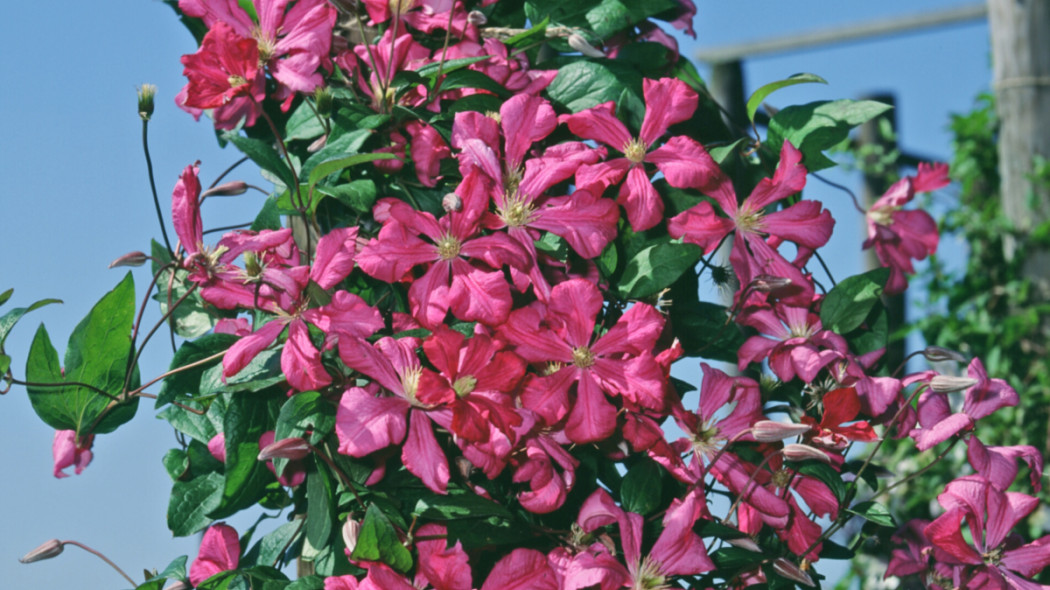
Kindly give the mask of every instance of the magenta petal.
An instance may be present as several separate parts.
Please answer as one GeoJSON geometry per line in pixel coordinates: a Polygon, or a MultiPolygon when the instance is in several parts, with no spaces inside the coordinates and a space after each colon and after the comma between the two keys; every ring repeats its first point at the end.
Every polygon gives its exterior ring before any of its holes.
{"type": "Polygon", "coordinates": [[[598,488],[586,499],[581,507],[576,521],[584,532],[590,533],[601,527],[613,524],[624,518],[624,512],[604,489],[598,488]]]}
{"type": "Polygon", "coordinates": [[[453,280],[448,296],[448,304],[455,316],[463,321],[477,321],[490,326],[498,325],[507,320],[512,302],[509,284],[501,271],[484,272],[461,259],[454,259],[452,263],[453,280]]]}
{"type": "Polygon", "coordinates": [[[548,231],[565,239],[574,250],[584,258],[596,258],[616,236],[616,225],[619,218],[619,209],[613,201],[601,198],[586,190],[580,189],[569,196],[548,199],[538,213],[537,218],[530,227],[548,231]]]}
{"type": "Polygon", "coordinates": [[[984,563],[979,554],[965,540],[962,533],[961,527],[965,512],[962,508],[954,508],[942,515],[925,527],[924,532],[929,541],[938,548],[945,551],[963,563],[978,565],[984,563]]]}
{"type": "Polygon", "coordinates": [[[555,129],[558,123],[554,110],[547,101],[536,96],[518,94],[505,102],[500,109],[500,116],[505,142],[505,158],[508,168],[515,169],[521,166],[526,153],[532,144],[543,139],[555,129]]]}
{"type": "Polygon", "coordinates": [[[666,513],[663,522],[664,528],[650,552],[651,558],[659,564],[662,575],[691,575],[713,570],[716,567],[708,555],[702,539],[691,529],[700,516],[703,505],[696,492],[690,492],[682,500],[674,499],[666,513]]]}
{"type": "Polygon", "coordinates": [[[701,246],[707,254],[714,250],[724,237],[735,228],[735,223],[731,219],[719,216],[709,202],[703,201],[697,205],[671,218],[668,223],[668,231],[671,237],[676,239],[681,238],[686,242],[701,246]]]}
{"type": "Polygon", "coordinates": [[[411,233],[405,225],[397,222],[389,222],[381,229],[378,236],[362,249],[356,258],[357,265],[366,273],[377,279],[390,283],[401,280],[414,266],[439,259],[434,245],[423,241],[416,235],[411,233]]]}
{"type": "Polygon", "coordinates": [[[801,191],[805,187],[807,171],[801,163],[802,155],[789,141],[785,140],[780,152],[780,162],[773,178],[762,180],[747,199],[754,211],[801,191]]]}
{"type": "Polygon", "coordinates": [[[965,414],[955,413],[929,428],[925,427],[917,431],[912,431],[911,435],[916,443],[916,448],[920,451],[925,451],[973,426],[973,420],[965,414]]]}
{"type": "Polygon", "coordinates": [[[654,187],[643,166],[635,166],[628,171],[626,181],[621,187],[617,202],[624,206],[633,231],[643,231],[651,228],[660,222],[663,217],[664,205],[661,197],[654,187]]]}
{"type": "Polygon", "coordinates": [[[678,78],[664,78],[657,80],[646,78],[643,82],[643,93],[646,105],[646,111],[641,129],[640,138],[646,146],[650,146],[665,133],[671,125],[687,120],[692,116],[698,106],[698,94],[678,78]]]}
{"type": "Polygon", "coordinates": [[[404,439],[406,432],[406,414],[409,408],[408,402],[404,399],[392,397],[376,397],[363,389],[355,387],[344,392],[337,410],[335,427],[339,443],[339,452],[350,456],[361,457],[391,445],[400,443],[404,439]]]}
{"type": "Polygon", "coordinates": [[[93,455],[91,449],[94,435],[88,435],[82,443],[79,442],[75,430],[55,430],[52,448],[53,456],[53,475],[57,478],[63,478],[68,476],[64,469],[73,465],[75,473],[79,475],[91,461],[93,455]]]}
{"type": "Polygon", "coordinates": [[[614,102],[607,102],[576,114],[563,117],[572,133],[581,139],[598,141],[618,150],[622,150],[633,138],[623,123],[614,115],[614,102]]]}
{"type": "Polygon", "coordinates": [[[189,579],[193,585],[197,586],[215,574],[236,569],[239,563],[240,549],[239,537],[235,529],[223,523],[219,523],[212,526],[204,533],[198,554],[189,571],[189,579]]]}
{"type": "Polygon", "coordinates": [[[278,320],[272,320],[251,334],[242,338],[236,342],[228,349],[223,358],[223,377],[227,378],[233,376],[243,369],[260,353],[273,343],[285,327],[285,322],[278,320]]]}
{"type": "Polygon", "coordinates": [[[451,266],[447,261],[439,261],[431,266],[422,277],[415,280],[409,288],[409,298],[412,314],[422,325],[433,328],[444,320],[450,304],[449,277],[451,266]]]}
{"type": "Polygon", "coordinates": [[[323,289],[328,289],[334,286],[348,276],[353,268],[357,234],[357,227],[353,228],[336,228],[320,238],[317,244],[317,248],[310,274],[310,278],[323,289]]]}
{"type": "Polygon", "coordinates": [[[594,378],[588,371],[578,370],[580,374],[577,384],[577,399],[569,415],[565,428],[566,436],[575,443],[581,444],[599,441],[611,436],[617,427],[616,408],[606,398],[605,394],[598,385],[594,378]]]}
{"type": "MultiPolygon", "coordinates": [[[[1006,551],[1003,555],[1001,564],[1007,568],[1028,577],[1034,576],[1045,568],[1050,565],[1050,534],[1018,548],[1006,551]]],[[[1045,588],[1045,586],[1034,586],[1038,588],[1045,588]]]]}
{"type": "Polygon", "coordinates": [[[497,562],[482,586],[480,590],[558,590],[557,580],[548,563],[547,556],[537,550],[518,548],[497,562]]]}
{"type": "Polygon", "coordinates": [[[674,136],[663,145],[652,151],[646,156],[645,161],[655,164],[664,175],[670,185],[679,188],[701,188],[709,185],[721,176],[721,172],[717,165],[700,143],[688,137],[682,136],[674,136]]]}
{"type": "Polygon", "coordinates": [[[552,289],[549,311],[549,320],[559,332],[564,331],[566,342],[575,347],[589,346],[597,316],[603,305],[603,298],[597,287],[587,279],[572,279],[559,284],[552,289]]]}
{"type": "Polygon", "coordinates": [[[792,241],[811,249],[820,248],[826,244],[831,235],[835,222],[828,210],[823,210],[820,202],[809,200],[803,200],[787,208],[767,215],[763,219],[763,226],[765,231],[781,239],[792,241]]]}
{"type": "Polygon", "coordinates": [[[447,487],[450,475],[447,458],[438,443],[432,431],[431,422],[423,411],[415,409],[410,412],[408,436],[401,454],[403,464],[412,473],[421,479],[426,486],[433,491],[440,494],[447,494],[447,487]]]}
{"type": "Polygon", "coordinates": [[[199,199],[201,187],[198,177],[199,165],[195,164],[186,167],[181,174],[172,193],[172,222],[180,242],[187,253],[191,255],[199,252],[202,244],[202,221],[200,215],[200,208],[199,199]]]}
{"type": "Polygon", "coordinates": [[[305,391],[317,389],[328,385],[333,381],[321,362],[320,352],[316,350],[311,342],[308,329],[305,323],[299,319],[289,324],[289,333],[281,357],[281,363],[282,371],[290,385],[298,391],[305,391]]]}

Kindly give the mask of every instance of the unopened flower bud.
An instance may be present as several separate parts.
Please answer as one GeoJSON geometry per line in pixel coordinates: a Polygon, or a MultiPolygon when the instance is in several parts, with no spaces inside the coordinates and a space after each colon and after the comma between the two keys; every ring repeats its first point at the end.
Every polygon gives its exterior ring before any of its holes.
{"type": "Polygon", "coordinates": [[[57,539],[52,539],[42,544],[19,559],[21,563],[26,564],[52,558],[57,556],[63,552],[64,544],[57,539]]]}
{"type": "Polygon", "coordinates": [[[231,181],[208,189],[201,194],[201,199],[212,196],[237,196],[245,193],[248,188],[248,184],[243,181],[231,181]]]}
{"type": "Polygon", "coordinates": [[[447,193],[442,200],[442,207],[447,212],[459,212],[462,208],[462,199],[456,193],[447,193]]]}
{"type": "Polygon", "coordinates": [[[573,49],[588,57],[601,58],[605,57],[604,53],[591,45],[584,37],[576,33],[571,33],[567,39],[568,45],[573,49]]]}
{"type": "Polygon", "coordinates": [[[357,544],[360,533],[362,527],[361,523],[352,519],[348,518],[341,530],[342,537],[348,551],[352,553],[357,544]]]}
{"type": "Polygon", "coordinates": [[[334,95],[328,87],[319,87],[315,89],[314,94],[315,105],[318,115],[323,118],[326,118],[330,116],[334,103],[334,95]]]}
{"type": "Polygon", "coordinates": [[[959,362],[967,362],[968,359],[961,353],[957,351],[937,346],[927,346],[922,352],[923,356],[930,362],[937,362],[951,360],[959,362]]]}
{"type": "Polygon", "coordinates": [[[751,537],[742,537],[734,539],[727,539],[726,542],[735,547],[758,553],[762,552],[761,548],[751,537]]]}
{"type": "Polygon", "coordinates": [[[939,374],[933,377],[930,381],[930,387],[933,391],[941,393],[947,393],[963,391],[972,387],[979,382],[975,379],[968,377],[944,375],[939,374]]]}
{"type": "Polygon", "coordinates": [[[148,260],[148,256],[144,253],[140,251],[133,251],[122,256],[116,259],[109,264],[108,268],[123,267],[136,267],[141,266],[148,260]]]}
{"type": "Polygon", "coordinates": [[[149,121],[154,111],[154,101],[157,89],[156,85],[150,84],[144,84],[137,89],[137,94],[138,112],[141,118],[145,121],[149,121]]]}
{"type": "Polygon", "coordinates": [[[831,459],[828,454],[812,446],[801,444],[793,443],[785,445],[782,452],[785,459],[793,461],[801,461],[813,459],[830,463],[831,459]]]}
{"type": "Polygon", "coordinates": [[[475,468],[471,461],[462,455],[455,456],[454,463],[457,470],[464,480],[469,480],[475,468]]]}
{"type": "Polygon", "coordinates": [[[805,424],[787,423],[768,420],[759,420],[753,425],[751,432],[757,442],[776,442],[791,437],[800,435],[810,431],[812,427],[805,424]]]}
{"type": "Polygon", "coordinates": [[[468,13],[467,18],[468,23],[477,26],[484,26],[487,22],[487,17],[481,12],[477,10],[473,10],[468,13]]]}
{"type": "Polygon", "coordinates": [[[784,558],[776,558],[773,563],[773,570],[783,577],[810,587],[814,587],[815,585],[811,577],[797,565],[784,558]]]}
{"type": "Polygon", "coordinates": [[[790,278],[762,274],[755,277],[750,284],[751,289],[758,292],[767,293],[772,293],[781,290],[793,284],[790,278]]]}
{"type": "Polygon", "coordinates": [[[275,441],[261,449],[257,459],[260,461],[265,461],[277,458],[281,458],[291,460],[297,460],[305,458],[311,451],[311,448],[307,441],[298,437],[291,437],[275,441]]]}

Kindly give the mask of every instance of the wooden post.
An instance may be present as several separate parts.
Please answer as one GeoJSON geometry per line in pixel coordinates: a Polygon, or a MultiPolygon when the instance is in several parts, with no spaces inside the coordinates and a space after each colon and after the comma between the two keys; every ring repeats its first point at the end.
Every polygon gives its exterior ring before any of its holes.
{"type": "MultiPolygon", "coordinates": [[[[877,163],[883,155],[897,148],[895,108],[862,125],[859,131],[859,142],[861,147],[870,146],[879,148],[865,156],[862,200],[866,208],[870,208],[878,198],[882,196],[889,187],[893,179],[890,174],[891,170],[877,170],[877,163]],[[888,124],[889,134],[883,132],[882,128],[888,124]]],[[[888,316],[888,327],[891,335],[906,324],[906,302],[904,293],[884,298],[888,316]]],[[[905,340],[900,340],[888,342],[885,358],[885,365],[891,373],[905,361],[905,340]]],[[[895,95],[880,92],[862,98],[896,106],[895,95]]],[[[868,249],[865,255],[865,270],[873,270],[881,266],[874,249],[868,249]]],[[[866,224],[862,230],[866,234],[866,224]]]]}
{"type": "MultiPolygon", "coordinates": [[[[1050,191],[1045,183],[1032,182],[1033,162],[1036,157],[1050,158],[1050,30],[1050,3],[1045,0],[988,0],[993,66],[993,76],[998,114],[1000,118],[999,153],[1003,212],[1022,234],[1027,234],[1040,224],[1050,220],[1050,191]]],[[[1017,242],[1011,239],[1006,243],[1007,257],[1018,254],[1024,257],[1023,273],[1045,296],[1050,296],[1050,249],[1042,248],[1016,252],[1017,242]]]]}
{"type": "Polygon", "coordinates": [[[718,104],[724,108],[723,120],[734,135],[749,127],[746,115],[745,85],[743,75],[742,62],[738,59],[715,63],[711,64],[710,90],[712,96],[718,104]]]}

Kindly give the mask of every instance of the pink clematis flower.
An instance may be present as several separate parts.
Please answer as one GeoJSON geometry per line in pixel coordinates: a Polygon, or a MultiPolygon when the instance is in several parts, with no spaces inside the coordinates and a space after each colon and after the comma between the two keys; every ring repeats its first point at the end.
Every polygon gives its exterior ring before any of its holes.
{"type": "Polygon", "coordinates": [[[771,370],[783,381],[789,381],[797,376],[806,383],[812,383],[820,371],[832,363],[846,358],[848,346],[844,338],[828,330],[824,330],[818,315],[811,312],[809,306],[797,307],[780,302],[775,307],[754,309],[741,315],[738,322],[756,329],[761,335],[751,336],[738,350],[738,367],[742,372],[751,362],[758,362],[768,357],[771,370]]]}
{"type": "Polygon", "coordinates": [[[89,435],[78,438],[74,430],[56,430],[52,446],[54,464],[53,473],[56,478],[63,478],[70,475],[63,470],[68,467],[74,467],[75,474],[79,475],[91,461],[93,456],[91,449],[94,435],[89,435]]]}
{"type": "Polygon", "coordinates": [[[924,534],[938,551],[934,554],[937,561],[965,567],[965,576],[986,581],[982,586],[972,582],[965,587],[1038,589],[1047,587],[1036,583],[1029,579],[1050,564],[1050,534],[1027,544],[1011,535],[1011,530],[1040,505],[1038,499],[1022,493],[1003,491],[980,476],[967,476],[951,481],[937,499],[947,511],[925,527],[924,534]],[[961,527],[964,520],[969,526],[972,542],[965,540],[961,527]]]}
{"type": "Polygon", "coordinates": [[[232,129],[243,119],[248,127],[253,125],[261,110],[260,103],[265,97],[265,76],[258,68],[259,56],[258,47],[254,41],[239,35],[227,23],[217,22],[205,36],[197,53],[183,56],[184,74],[188,79],[188,83],[176,97],[176,103],[199,119],[201,112],[206,109],[214,109],[212,115],[218,129],[232,129]]]}
{"type": "Polygon", "coordinates": [[[1003,407],[1016,405],[1019,401],[1016,391],[1001,379],[989,379],[981,361],[975,357],[968,366],[968,376],[978,382],[966,390],[963,405],[960,412],[952,412],[946,394],[928,390],[920,395],[918,403],[918,419],[920,428],[911,430],[910,435],[915,441],[917,450],[924,451],[958,434],[972,430],[976,421],[993,413],[1003,407]]]}
{"type": "Polygon", "coordinates": [[[583,279],[572,279],[552,288],[550,305],[541,312],[539,305],[514,311],[499,333],[514,346],[513,350],[529,362],[553,365],[550,373],[530,381],[521,397],[523,406],[536,412],[552,426],[567,417],[565,433],[575,443],[589,443],[607,438],[616,430],[617,409],[606,396],[623,397],[640,406],[656,409],[665,407],[663,372],[652,353],[664,324],[664,318],[650,305],[638,303],[631,307],[608,332],[594,339],[596,319],[603,306],[603,297],[595,285],[583,279]],[[575,383],[576,399],[570,403],[570,389],[575,383]]]}
{"type": "Polygon", "coordinates": [[[179,8],[188,15],[201,18],[208,27],[213,30],[221,24],[229,28],[237,35],[252,42],[256,47],[256,70],[264,66],[278,84],[277,98],[284,101],[282,108],[287,111],[296,93],[310,93],[323,82],[321,75],[316,71],[320,68],[330,69],[330,48],[337,12],[333,6],[324,0],[298,0],[289,8],[290,0],[254,0],[254,6],[258,19],[253,19],[237,0],[179,0],[179,8]]]}
{"type": "Polygon", "coordinates": [[[609,102],[576,114],[564,115],[562,119],[576,136],[604,144],[623,153],[623,157],[584,167],[577,174],[577,185],[600,194],[607,187],[620,182],[626,174],[626,180],[620,189],[618,201],[626,210],[628,219],[635,231],[650,229],[662,220],[664,207],[662,199],[653,186],[644,166],[645,162],[655,164],[671,186],[683,188],[705,184],[710,174],[716,173],[718,169],[700,144],[685,136],[675,136],[658,148],[656,144],[670,126],[689,119],[697,108],[698,95],[679,79],[665,78],[658,80],[645,79],[643,89],[647,108],[639,136],[635,138],[615,115],[613,102],[609,102]]]}
{"type": "Polygon", "coordinates": [[[236,569],[238,567],[241,549],[238,535],[235,529],[223,523],[219,523],[210,527],[204,534],[197,557],[190,568],[188,577],[193,586],[198,586],[207,579],[219,573],[236,569]]]}
{"type": "MultiPolygon", "coordinates": [[[[801,163],[801,153],[786,140],[781,149],[780,162],[772,179],[763,179],[740,205],[732,183],[726,175],[716,168],[706,181],[692,186],[713,197],[727,217],[718,216],[710,202],[704,201],[668,220],[668,229],[671,236],[703,247],[706,253],[712,251],[731,232],[735,232],[730,260],[742,286],[763,275],[790,279],[790,284],[781,300],[797,305],[807,306],[811,300],[814,290],[799,268],[814,250],[827,243],[835,222],[818,201],[803,200],[778,212],[765,213],[765,208],[802,190],[806,181],[806,170],[801,163]],[[776,249],[784,241],[792,241],[800,247],[794,264],[788,262],[776,249]]],[[[699,165],[707,168],[710,158],[705,151],[699,165]]]]}
{"type": "Polygon", "coordinates": [[[947,164],[929,164],[921,163],[915,176],[903,178],[890,187],[884,195],[878,199],[866,213],[868,237],[863,246],[864,250],[874,247],[881,265],[890,268],[891,273],[885,288],[886,295],[899,294],[907,288],[908,281],[905,275],[915,273],[911,260],[922,260],[936,251],[939,239],[937,224],[927,212],[919,210],[901,210],[905,205],[912,200],[917,193],[930,192],[949,184],[947,164]]]}

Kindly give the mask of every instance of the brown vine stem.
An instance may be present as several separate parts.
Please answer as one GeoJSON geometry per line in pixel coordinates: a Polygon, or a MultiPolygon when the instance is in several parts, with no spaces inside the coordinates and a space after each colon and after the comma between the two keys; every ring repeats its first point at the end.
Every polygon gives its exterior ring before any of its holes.
{"type": "Polygon", "coordinates": [[[109,393],[99,388],[86,383],[73,381],[55,382],[48,383],[40,382],[32,382],[19,380],[13,376],[8,379],[10,383],[27,387],[61,388],[68,387],[80,387],[88,389],[109,399],[115,402],[119,402],[120,398],[109,393]]]}
{"type": "Polygon", "coordinates": [[[125,383],[123,388],[125,392],[130,385],[130,381],[133,370],[137,363],[146,345],[152,337],[162,325],[166,325],[167,322],[179,305],[197,289],[198,285],[195,283],[181,296],[173,303],[162,317],[158,323],[154,325],[144,338],[140,346],[133,356],[132,362],[130,363],[126,374],[125,383]]]}
{"type": "Polygon", "coordinates": [[[168,371],[164,373],[128,393],[128,396],[143,396],[143,392],[145,388],[170,376],[215,360],[226,354],[227,351],[224,350],[207,357],[168,371]]]}
{"type": "Polygon", "coordinates": [[[98,557],[108,564],[130,583],[133,587],[137,587],[138,585],[133,579],[113,562],[100,552],[90,547],[76,541],[70,540],[62,541],[62,545],[74,545],[98,557]]]}
{"type": "Polygon", "coordinates": [[[454,0],[449,12],[449,16],[442,51],[441,58],[439,62],[438,67],[435,86],[433,90],[433,100],[437,100],[443,80],[442,81],[443,67],[446,61],[448,48],[450,43],[451,31],[453,24],[453,19],[456,2],[454,0]]]}
{"type": "MultiPolygon", "coordinates": [[[[151,293],[157,284],[160,276],[169,266],[174,266],[174,263],[168,263],[157,270],[153,275],[139,308],[132,327],[131,341],[133,348],[137,340],[145,310],[150,298],[149,294],[151,293]]],[[[125,378],[124,383],[121,389],[122,395],[129,385],[134,366],[138,355],[129,355],[128,361],[125,368],[125,378]]],[[[172,309],[169,297],[169,311],[172,309]]],[[[172,273],[174,276],[174,269],[172,273]]]]}

